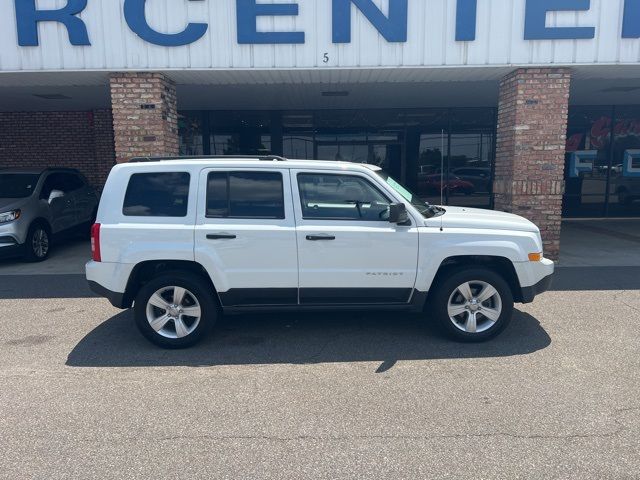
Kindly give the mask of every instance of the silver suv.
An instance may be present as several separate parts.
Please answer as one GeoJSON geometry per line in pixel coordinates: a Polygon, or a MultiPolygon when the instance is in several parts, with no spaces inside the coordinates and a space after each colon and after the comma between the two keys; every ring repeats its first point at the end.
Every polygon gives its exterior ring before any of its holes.
{"type": "Polygon", "coordinates": [[[94,220],[99,197],[80,172],[74,169],[48,168],[46,169],[0,169],[0,257],[22,254],[27,260],[36,262],[45,260],[49,254],[53,237],[86,227],[87,235],[94,220]]]}

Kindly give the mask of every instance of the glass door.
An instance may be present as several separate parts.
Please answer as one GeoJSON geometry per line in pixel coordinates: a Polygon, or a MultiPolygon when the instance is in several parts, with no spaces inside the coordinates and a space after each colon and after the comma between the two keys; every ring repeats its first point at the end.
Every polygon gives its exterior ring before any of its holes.
{"type": "Polygon", "coordinates": [[[396,132],[385,134],[365,133],[316,134],[315,139],[315,159],[325,160],[345,161],[355,163],[366,163],[379,166],[396,178],[401,178],[402,172],[402,144],[400,138],[400,134],[396,132]]]}
{"type": "Polygon", "coordinates": [[[481,208],[491,208],[492,176],[492,165],[494,142],[494,135],[490,133],[440,133],[421,134],[417,169],[416,192],[425,200],[430,203],[481,208]]]}

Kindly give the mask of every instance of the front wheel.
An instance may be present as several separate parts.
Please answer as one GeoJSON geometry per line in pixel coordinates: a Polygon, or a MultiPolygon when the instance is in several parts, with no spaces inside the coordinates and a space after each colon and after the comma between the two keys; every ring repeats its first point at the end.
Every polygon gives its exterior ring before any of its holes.
{"type": "Polygon", "coordinates": [[[36,223],[29,228],[25,244],[25,259],[30,262],[41,262],[47,259],[49,255],[51,246],[51,235],[50,231],[46,225],[41,223],[36,223]]]}
{"type": "Polygon", "coordinates": [[[448,335],[457,340],[465,342],[478,342],[487,340],[494,337],[504,330],[511,320],[513,313],[513,297],[510,287],[504,279],[494,271],[486,268],[478,267],[470,267],[451,271],[436,287],[430,300],[430,309],[439,325],[448,335]]]}
{"type": "Polygon", "coordinates": [[[179,272],[162,275],[150,281],[142,287],[136,298],[134,307],[135,321],[140,331],[149,341],[161,347],[173,349],[189,347],[201,340],[215,323],[218,313],[211,286],[200,277],[179,272]]]}

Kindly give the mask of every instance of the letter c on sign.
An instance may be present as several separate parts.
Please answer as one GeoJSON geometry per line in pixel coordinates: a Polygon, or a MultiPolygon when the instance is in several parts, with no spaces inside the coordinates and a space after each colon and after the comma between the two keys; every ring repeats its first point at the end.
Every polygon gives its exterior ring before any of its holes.
{"type": "Polygon", "coordinates": [[[188,45],[200,39],[207,31],[209,25],[202,23],[189,23],[183,32],[172,34],[160,33],[150,27],[146,19],[145,10],[146,0],[125,0],[124,9],[124,15],[129,28],[145,41],[157,45],[170,47],[188,45]]]}

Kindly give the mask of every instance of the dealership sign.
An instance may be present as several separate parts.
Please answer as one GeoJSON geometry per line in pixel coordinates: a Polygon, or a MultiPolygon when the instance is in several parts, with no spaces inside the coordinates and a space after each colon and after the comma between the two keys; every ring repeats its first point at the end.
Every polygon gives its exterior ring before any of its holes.
{"type": "MultiPolygon", "coordinates": [[[[408,41],[408,24],[411,13],[409,0],[388,0],[388,12],[384,13],[372,0],[325,0],[331,3],[331,39],[334,44],[351,44],[352,6],[359,11],[388,43],[404,43],[408,41]]],[[[91,46],[89,29],[79,15],[84,11],[91,0],[67,0],[66,5],[58,9],[43,9],[38,7],[36,0],[14,0],[18,45],[22,47],[39,46],[38,23],[53,22],[63,25],[66,29],[70,44],[78,46],[91,46]]],[[[272,17],[298,17],[300,1],[283,1],[279,3],[261,3],[257,0],[235,0],[237,44],[306,44],[306,32],[302,30],[280,31],[260,31],[258,24],[259,18],[272,17]]],[[[547,27],[547,14],[555,12],[589,12],[592,0],[526,0],[523,40],[564,40],[593,39],[596,35],[596,25],[564,26],[547,27]]],[[[122,15],[128,28],[143,40],[151,44],[168,47],[174,47],[192,44],[202,38],[210,28],[207,22],[188,21],[180,32],[163,32],[149,24],[145,13],[146,0],[124,0],[122,15]]],[[[472,42],[476,40],[478,0],[456,0],[455,42],[472,42]]],[[[619,34],[621,38],[640,39],[640,0],[624,0],[623,20],[619,34]]],[[[219,0],[186,0],[195,3],[219,0]]],[[[605,0],[601,8],[607,8],[609,2],[605,0]]]]}

